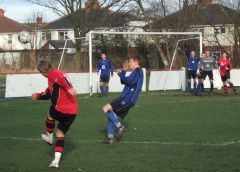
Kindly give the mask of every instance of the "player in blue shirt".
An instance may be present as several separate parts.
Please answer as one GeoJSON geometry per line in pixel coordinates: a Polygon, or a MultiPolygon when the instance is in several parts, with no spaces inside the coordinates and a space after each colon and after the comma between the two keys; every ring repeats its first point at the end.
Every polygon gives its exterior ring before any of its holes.
{"type": "Polygon", "coordinates": [[[120,122],[118,118],[119,117],[120,119],[124,119],[126,115],[127,115],[130,108],[134,106],[141,92],[143,83],[143,78],[144,78],[142,69],[140,67],[141,63],[141,59],[137,56],[132,56],[129,60],[125,61],[124,65],[122,70],[117,70],[118,75],[122,84],[125,85],[123,90],[120,96],[104,106],[103,110],[106,115],[108,120],[107,127],[107,131],[108,137],[100,143],[108,144],[112,144],[115,130],[115,127],[118,131],[118,135],[120,139],[121,138],[124,132],[125,128],[120,122]],[[131,71],[131,74],[128,76],[126,76],[126,71],[131,71]]]}
{"type": "Polygon", "coordinates": [[[194,92],[196,89],[197,83],[196,79],[197,75],[198,63],[199,65],[200,58],[196,56],[196,52],[193,50],[191,50],[191,52],[186,48],[185,47],[185,51],[187,59],[187,71],[188,87],[189,91],[191,91],[191,79],[193,79],[194,83],[194,92]]]}
{"type": "Polygon", "coordinates": [[[112,77],[113,75],[113,66],[110,59],[107,56],[105,52],[102,52],[101,54],[101,58],[98,62],[97,66],[97,70],[98,74],[100,71],[100,86],[101,94],[103,95],[107,95],[107,94],[109,90],[109,86],[108,86],[110,78],[110,73],[112,77]]]}

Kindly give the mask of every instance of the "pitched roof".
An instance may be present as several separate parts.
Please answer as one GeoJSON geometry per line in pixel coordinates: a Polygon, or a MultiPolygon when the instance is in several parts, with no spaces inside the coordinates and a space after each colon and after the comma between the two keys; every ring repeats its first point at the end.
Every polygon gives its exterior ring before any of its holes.
{"type": "Polygon", "coordinates": [[[28,28],[24,25],[17,22],[9,18],[4,16],[0,16],[0,33],[8,33],[19,32],[28,30],[28,28]]]}
{"type": "Polygon", "coordinates": [[[234,16],[236,16],[237,12],[236,10],[232,9],[229,8],[220,4],[210,4],[203,6],[198,7],[200,6],[195,5],[189,6],[184,9],[181,10],[173,13],[167,16],[156,21],[153,25],[154,28],[164,27],[167,28],[176,28],[177,23],[178,24],[199,25],[212,25],[229,24],[233,24],[233,22],[230,18],[234,16]]]}
{"type": "MultiPolygon", "coordinates": [[[[101,9],[90,14],[86,12],[85,13],[85,9],[82,9],[80,13],[79,11],[80,17],[79,15],[80,21],[80,22],[82,25],[89,24],[89,21],[93,21],[93,28],[106,27],[119,27],[124,26],[126,25],[128,21],[143,21],[140,18],[129,13],[123,12],[119,12],[115,13],[107,9],[101,8],[103,9],[101,9]]],[[[69,29],[73,28],[73,25],[70,19],[69,20],[69,16],[65,16],[61,18],[47,24],[40,29],[69,29]]]]}
{"type": "MultiPolygon", "coordinates": [[[[63,49],[65,44],[65,40],[51,40],[49,41],[43,45],[43,49],[48,49],[49,45],[51,45],[56,49],[63,49]]],[[[67,41],[66,47],[64,48],[75,48],[75,43],[74,45],[73,41],[67,41]]]]}

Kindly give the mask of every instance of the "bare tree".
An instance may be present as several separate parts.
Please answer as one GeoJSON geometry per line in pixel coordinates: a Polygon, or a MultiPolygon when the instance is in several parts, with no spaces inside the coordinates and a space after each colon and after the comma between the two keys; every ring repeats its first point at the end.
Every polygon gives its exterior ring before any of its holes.
{"type": "MultiPolygon", "coordinates": [[[[114,9],[116,12],[126,5],[130,0],[102,0],[98,1],[94,0],[87,0],[87,4],[85,0],[27,0],[29,1],[40,6],[47,8],[51,10],[60,16],[67,16],[71,22],[73,27],[75,37],[84,37],[90,30],[94,29],[95,25],[100,21],[97,21],[97,17],[104,14],[105,13],[109,12],[110,9],[114,9]],[[87,5],[85,8],[85,2],[86,4],[87,5]]],[[[78,40],[76,40],[76,46],[79,51],[81,47],[81,42],[78,40]]]]}
{"type": "MultiPolygon", "coordinates": [[[[148,27],[144,29],[151,31],[156,31],[156,26],[153,25],[157,22],[152,22],[152,16],[158,16],[158,20],[161,21],[161,18],[164,25],[164,26],[160,23],[158,26],[158,31],[162,31],[166,30],[167,31],[170,29],[176,31],[186,31],[189,27],[192,20],[194,20],[194,17],[197,13],[199,7],[200,6],[196,5],[196,0],[181,0],[177,1],[157,0],[156,1],[150,0],[146,1],[138,0],[134,0],[138,6],[147,23],[148,23],[148,27]],[[174,19],[174,25],[175,26],[171,25],[168,26],[168,21],[164,20],[164,17],[171,13],[173,13],[176,11],[180,11],[177,19],[174,19]],[[188,10],[191,10],[192,14],[193,15],[188,15],[188,10]]],[[[169,67],[171,60],[173,52],[172,48],[176,46],[175,45],[171,45],[167,36],[166,37],[160,39],[165,39],[164,46],[161,45],[161,40],[159,40],[159,38],[160,37],[152,36],[153,41],[154,40],[155,44],[165,68],[169,67]]],[[[176,42],[172,41],[174,43],[172,44],[176,44],[176,42]]]]}
{"type": "MultiPolygon", "coordinates": [[[[225,1],[220,1],[221,4],[225,5],[233,10],[235,10],[235,12],[229,13],[226,10],[222,9],[223,14],[224,13],[228,20],[228,23],[231,24],[232,28],[229,29],[231,29],[230,33],[232,34],[233,40],[231,40],[233,45],[233,58],[237,67],[239,67],[240,59],[240,20],[239,22],[240,14],[240,1],[238,0],[229,0],[225,1]]],[[[218,38],[216,36],[216,41],[219,42],[218,38]]],[[[228,26],[223,24],[223,27],[228,26]]],[[[227,40],[230,38],[228,37],[225,39],[227,40]]],[[[220,42],[219,45],[221,46],[220,42]]],[[[221,48],[224,49],[224,48],[225,47],[221,48]]]]}

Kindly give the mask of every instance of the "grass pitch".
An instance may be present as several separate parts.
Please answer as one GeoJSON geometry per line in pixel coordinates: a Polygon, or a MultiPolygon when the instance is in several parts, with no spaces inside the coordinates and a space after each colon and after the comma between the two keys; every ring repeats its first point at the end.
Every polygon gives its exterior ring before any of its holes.
{"type": "MultiPolygon", "coordinates": [[[[178,94],[154,92],[143,93],[136,105],[132,108],[124,122],[127,128],[124,138],[121,142],[116,142],[112,145],[102,145],[97,142],[105,137],[106,118],[101,109],[104,104],[117,97],[117,94],[112,94],[108,97],[99,99],[96,95],[90,98],[78,97],[79,105],[79,113],[66,138],[65,147],[65,152],[62,159],[60,171],[67,172],[114,172],[141,172],[190,171],[194,172],[197,171],[208,172],[217,171],[236,172],[240,171],[240,142],[240,120],[239,107],[240,97],[228,96],[201,96],[197,97],[182,93],[178,94]]],[[[55,171],[47,168],[53,157],[53,146],[48,146],[40,140],[40,136],[43,130],[47,111],[50,104],[48,101],[31,101],[29,97],[19,99],[0,99],[0,171],[23,172],[36,172],[55,171]]]]}

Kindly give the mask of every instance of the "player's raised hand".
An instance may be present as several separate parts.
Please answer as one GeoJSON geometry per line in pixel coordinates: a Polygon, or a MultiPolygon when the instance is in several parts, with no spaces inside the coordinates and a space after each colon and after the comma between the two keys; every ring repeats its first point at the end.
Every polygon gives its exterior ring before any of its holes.
{"type": "Polygon", "coordinates": [[[76,96],[77,94],[76,90],[72,88],[70,89],[68,89],[68,93],[72,96],[76,96]]]}
{"type": "Polygon", "coordinates": [[[32,100],[38,100],[38,98],[37,93],[33,93],[32,96],[32,100]]]}
{"type": "Polygon", "coordinates": [[[121,72],[121,69],[116,69],[115,71],[117,74],[121,72]]]}
{"type": "Polygon", "coordinates": [[[123,69],[124,71],[128,71],[129,69],[129,60],[125,60],[123,64],[123,69]]]}

